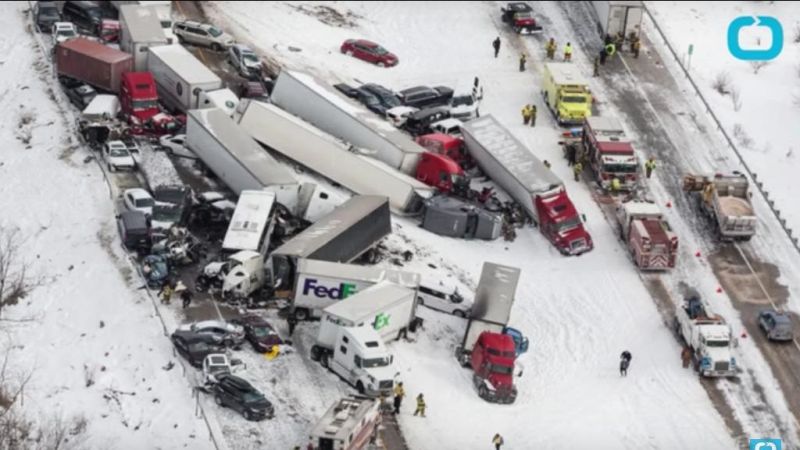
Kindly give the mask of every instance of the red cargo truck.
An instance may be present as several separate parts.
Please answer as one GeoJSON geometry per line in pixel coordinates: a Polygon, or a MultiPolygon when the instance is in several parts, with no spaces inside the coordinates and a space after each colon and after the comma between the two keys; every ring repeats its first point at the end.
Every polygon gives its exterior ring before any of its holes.
{"type": "Polygon", "coordinates": [[[55,57],[57,72],[59,77],[67,77],[87,83],[98,89],[106,92],[115,93],[119,92],[122,74],[133,70],[133,56],[99,43],[83,38],[76,38],[58,44],[56,48],[55,57]]]}

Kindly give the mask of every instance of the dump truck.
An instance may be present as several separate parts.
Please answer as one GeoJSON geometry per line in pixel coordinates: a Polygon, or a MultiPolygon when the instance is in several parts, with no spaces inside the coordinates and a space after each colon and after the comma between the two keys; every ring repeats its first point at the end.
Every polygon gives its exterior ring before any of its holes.
{"type": "Polygon", "coordinates": [[[59,77],[66,77],[84,82],[104,92],[117,93],[119,91],[123,73],[133,71],[133,57],[129,54],[84,38],[76,38],[59,43],[55,50],[55,60],[56,70],[59,77]]]}
{"type": "Polygon", "coordinates": [[[542,94],[546,104],[554,115],[559,125],[571,125],[582,124],[584,120],[592,115],[592,96],[588,86],[588,80],[583,77],[575,65],[568,63],[544,63],[544,69],[542,94]]]}
{"type": "Polygon", "coordinates": [[[677,308],[674,326],[677,333],[692,351],[692,359],[695,368],[702,377],[728,377],[735,376],[738,371],[736,360],[732,354],[732,333],[730,327],[721,316],[710,314],[698,295],[692,293],[686,298],[681,306],[677,308]]]}
{"type": "Polygon", "coordinates": [[[632,36],[639,37],[641,32],[641,26],[644,13],[643,1],[591,1],[598,20],[598,27],[601,37],[608,35],[614,37],[621,33],[628,39],[632,36]]]}
{"type": "Polygon", "coordinates": [[[749,182],[744,174],[734,171],[732,175],[716,174],[712,176],[696,175],[685,175],[683,182],[683,189],[690,195],[694,197],[701,210],[716,226],[717,236],[723,241],[746,241],[751,239],[756,232],[756,225],[757,221],[751,201],[752,194],[749,189],[749,182]]]}
{"type": "Polygon", "coordinates": [[[609,189],[614,178],[618,179],[622,190],[633,190],[637,187],[640,171],[640,164],[631,142],[626,136],[622,126],[618,119],[606,116],[602,117],[587,117],[583,125],[581,142],[590,166],[597,182],[603,189],[609,189]]]}
{"type": "Polygon", "coordinates": [[[539,227],[544,236],[564,255],[579,255],[589,251],[594,247],[591,237],[584,227],[581,217],[569,197],[562,181],[490,114],[466,123],[461,128],[468,150],[483,171],[515,200],[539,227]]]}
{"type": "Polygon", "coordinates": [[[483,267],[474,302],[462,342],[456,349],[456,357],[462,366],[473,368],[473,384],[481,398],[488,401],[509,404],[515,402],[517,391],[514,381],[515,372],[521,375],[520,367],[516,363],[516,356],[528,347],[527,341],[518,330],[507,328],[521,270],[517,268],[486,262],[483,267]],[[519,351],[514,337],[520,338],[519,351]]]}
{"type": "Polygon", "coordinates": [[[617,207],[616,215],[619,227],[620,237],[626,245],[636,266],[643,270],[665,270],[674,268],[678,252],[678,239],[660,210],[654,203],[636,199],[632,199],[620,203],[617,207]]]}

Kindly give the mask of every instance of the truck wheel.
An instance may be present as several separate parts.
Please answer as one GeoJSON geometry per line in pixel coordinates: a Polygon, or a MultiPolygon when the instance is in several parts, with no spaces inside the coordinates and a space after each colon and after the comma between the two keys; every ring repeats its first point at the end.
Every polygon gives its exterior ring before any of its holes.
{"type": "Polygon", "coordinates": [[[514,31],[518,34],[521,34],[522,29],[519,27],[514,27],[514,31]]]}
{"type": "Polygon", "coordinates": [[[310,356],[311,360],[315,361],[319,361],[320,359],[320,350],[318,346],[314,345],[311,349],[310,352],[310,356]]]}
{"type": "Polygon", "coordinates": [[[219,406],[224,408],[225,406],[222,401],[221,397],[219,395],[215,395],[215,403],[219,406]]]}
{"type": "Polygon", "coordinates": [[[211,49],[216,52],[220,52],[222,49],[222,47],[217,43],[212,43],[211,45],[211,49]]]}
{"type": "Polygon", "coordinates": [[[177,38],[178,42],[183,45],[184,43],[185,45],[185,39],[182,35],[178,35],[177,38]]]}
{"type": "Polygon", "coordinates": [[[295,318],[299,321],[303,321],[307,320],[309,315],[307,310],[303,308],[299,308],[299,309],[294,310],[293,314],[295,318]]]}
{"type": "Polygon", "coordinates": [[[327,354],[322,354],[320,357],[320,362],[323,367],[327,369],[329,369],[329,358],[327,354]]]}
{"type": "Polygon", "coordinates": [[[356,385],[356,388],[359,393],[359,394],[363,395],[365,391],[365,389],[363,383],[360,381],[358,381],[356,385]]]}
{"type": "Polygon", "coordinates": [[[465,316],[465,312],[461,310],[455,310],[453,313],[453,315],[460,318],[464,318],[465,316]]]}
{"type": "Polygon", "coordinates": [[[486,399],[488,394],[487,388],[483,385],[481,385],[478,390],[479,396],[482,398],[486,399]]]}
{"type": "Polygon", "coordinates": [[[252,421],[252,415],[247,409],[243,410],[243,417],[248,421],[252,421]]]}

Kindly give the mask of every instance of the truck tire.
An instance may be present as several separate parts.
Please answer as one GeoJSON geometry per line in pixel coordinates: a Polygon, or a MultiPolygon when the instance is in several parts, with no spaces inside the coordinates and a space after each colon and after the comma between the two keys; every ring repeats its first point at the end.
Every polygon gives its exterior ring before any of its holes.
{"type": "Polygon", "coordinates": [[[460,310],[455,310],[453,313],[453,315],[460,318],[464,318],[466,315],[464,311],[460,310]]]}
{"type": "Polygon", "coordinates": [[[222,51],[222,47],[217,43],[212,43],[211,45],[211,49],[216,52],[220,52],[222,51]]]}
{"type": "Polygon", "coordinates": [[[315,345],[311,346],[310,355],[311,360],[315,361],[319,361],[321,352],[319,347],[315,345]]]}
{"type": "Polygon", "coordinates": [[[488,398],[488,392],[486,387],[483,384],[479,386],[478,391],[479,397],[486,399],[488,398]]]}
{"type": "Polygon", "coordinates": [[[359,394],[364,395],[365,391],[365,388],[362,382],[360,381],[358,381],[356,385],[356,388],[359,393],[359,394]]]}
{"type": "Polygon", "coordinates": [[[521,34],[522,30],[523,29],[519,27],[515,27],[513,28],[514,30],[517,34],[521,34]]]}
{"type": "Polygon", "coordinates": [[[309,316],[309,315],[308,311],[304,308],[299,308],[294,310],[292,314],[293,314],[295,318],[299,321],[303,321],[308,320],[309,316]]]}
{"type": "Polygon", "coordinates": [[[329,358],[328,354],[324,353],[320,356],[320,362],[323,367],[327,369],[329,369],[329,358]]]}
{"type": "Polygon", "coordinates": [[[215,395],[215,403],[219,406],[223,408],[225,407],[225,406],[222,401],[221,397],[219,395],[215,395]]]}

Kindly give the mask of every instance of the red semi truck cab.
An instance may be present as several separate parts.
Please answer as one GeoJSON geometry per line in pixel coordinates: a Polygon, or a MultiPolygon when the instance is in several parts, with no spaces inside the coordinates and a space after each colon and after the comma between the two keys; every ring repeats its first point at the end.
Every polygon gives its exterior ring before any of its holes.
{"type": "Polygon", "coordinates": [[[131,125],[133,134],[147,134],[162,135],[175,133],[179,127],[174,117],[162,112],[159,106],[156,85],[151,72],[127,72],[122,75],[119,96],[122,114],[131,125]]]}
{"type": "Polygon", "coordinates": [[[559,186],[550,191],[537,195],[534,200],[535,205],[538,215],[540,230],[550,242],[555,245],[563,255],[579,255],[593,249],[593,242],[591,236],[585,228],[579,214],[562,186],[559,186]]]}
{"type": "Polygon", "coordinates": [[[593,116],[587,118],[583,127],[582,137],[583,145],[588,153],[590,164],[596,176],[598,183],[605,189],[609,188],[614,177],[618,178],[623,189],[628,190],[633,190],[638,182],[639,162],[631,143],[626,137],[621,124],[616,118],[608,117],[593,116]]]}
{"type": "Polygon", "coordinates": [[[475,165],[467,152],[464,140],[460,138],[441,133],[432,133],[416,137],[415,142],[427,150],[434,153],[446,156],[455,161],[458,165],[464,169],[468,169],[475,165]]]}
{"type": "Polygon", "coordinates": [[[416,179],[428,185],[436,187],[439,191],[448,193],[468,187],[469,182],[462,168],[452,159],[444,155],[426,152],[421,154],[419,162],[416,169],[416,179]]]}
{"type": "Polygon", "coordinates": [[[471,354],[470,363],[474,373],[474,382],[477,387],[479,396],[487,400],[502,403],[512,403],[516,400],[517,390],[514,384],[515,361],[516,357],[514,342],[512,336],[488,331],[484,331],[479,336],[474,346],[471,354]]]}

